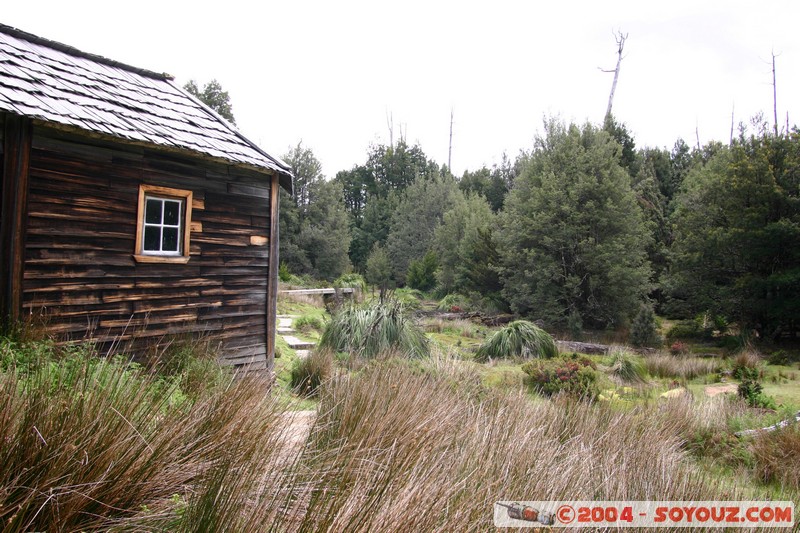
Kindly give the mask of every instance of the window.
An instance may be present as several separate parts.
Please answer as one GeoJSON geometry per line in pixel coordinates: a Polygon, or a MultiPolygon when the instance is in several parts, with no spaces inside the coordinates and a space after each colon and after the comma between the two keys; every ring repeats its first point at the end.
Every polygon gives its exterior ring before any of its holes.
{"type": "Polygon", "coordinates": [[[189,245],[192,199],[192,192],[183,190],[146,185],[141,185],[139,191],[138,215],[135,259],[139,262],[161,262],[186,263],[189,259],[189,245]]]}

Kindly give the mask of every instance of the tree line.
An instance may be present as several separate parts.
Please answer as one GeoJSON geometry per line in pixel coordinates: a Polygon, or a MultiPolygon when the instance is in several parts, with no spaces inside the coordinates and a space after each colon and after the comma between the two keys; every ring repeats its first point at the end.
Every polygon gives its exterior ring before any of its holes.
{"type": "Polygon", "coordinates": [[[466,172],[459,178],[427,156],[419,145],[410,146],[402,139],[393,145],[372,145],[364,162],[326,181],[311,150],[300,144],[283,156],[295,172],[296,195],[282,202],[281,259],[292,272],[331,280],[350,270],[365,274],[368,282],[384,286],[407,286],[443,295],[459,294],[479,308],[511,311],[557,328],[616,328],[629,325],[643,309],[682,319],[704,313],[771,337],[797,334],[800,315],[800,134],[797,129],[777,134],[758,116],[728,144],[713,142],[692,149],[680,138],[671,149],[637,146],[627,128],[610,115],[602,125],[566,123],[550,118],[530,149],[493,167],[466,172]]]}
{"type": "MultiPolygon", "coordinates": [[[[638,147],[626,126],[609,114],[603,124],[575,124],[549,118],[532,146],[512,159],[504,155],[500,164],[465,172],[458,178],[407,141],[369,146],[365,161],[326,180],[312,151],[300,143],[283,156],[295,174],[295,195],[281,198],[281,261],[291,272],[330,281],[349,271],[363,273],[369,283],[384,287],[408,286],[443,296],[456,293],[476,308],[510,311],[560,329],[615,328],[631,325],[637,315],[657,313],[673,318],[687,318],[703,313],[719,323],[733,322],[764,337],[796,336],[800,327],[800,129],[778,131],[759,116],[740,126],[738,135],[725,144],[715,141],[692,147],[679,138],[671,148],[638,147]]],[[[194,85],[186,89],[213,104],[230,102],[214,81],[201,91],[194,85]]],[[[221,110],[233,120],[229,105],[221,110]]]]}

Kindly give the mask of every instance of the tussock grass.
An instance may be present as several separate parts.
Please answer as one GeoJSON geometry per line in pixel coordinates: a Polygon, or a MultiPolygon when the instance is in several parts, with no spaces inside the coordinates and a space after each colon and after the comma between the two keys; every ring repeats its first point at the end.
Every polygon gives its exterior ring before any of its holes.
{"type": "Polygon", "coordinates": [[[291,386],[298,394],[309,397],[314,396],[318,393],[320,385],[330,377],[333,369],[333,355],[329,350],[314,350],[307,358],[297,360],[293,366],[291,372],[290,382],[291,386]]]}
{"type": "Polygon", "coordinates": [[[518,320],[510,323],[505,327],[499,330],[481,345],[475,355],[476,360],[483,362],[493,359],[520,357],[525,359],[542,357],[551,358],[559,354],[554,340],[547,332],[530,322],[522,320],[518,320]]]}
{"type": "Polygon", "coordinates": [[[676,356],[662,353],[644,356],[644,367],[651,376],[655,376],[661,378],[680,379],[684,379],[688,380],[697,377],[719,372],[723,365],[720,359],[676,356]]]}
{"type": "Polygon", "coordinates": [[[425,335],[405,312],[402,304],[396,301],[374,302],[360,306],[350,304],[335,313],[320,339],[318,346],[337,352],[347,352],[360,358],[371,359],[386,351],[396,351],[410,357],[421,357],[429,354],[428,340],[425,335]]]}
{"type": "Polygon", "coordinates": [[[755,465],[755,474],[762,482],[773,483],[796,490],[800,490],[800,425],[794,424],[785,428],[771,432],[763,432],[755,437],[752,444],[752,449],[755,465]]]}
{"type": "Polygon", "coordinates": [[[88,351],[57,360],[43,358],[23,372],[10,365],[0,376],[0,464],[0,517],[4,531],[74,531],[107,530],[117,528],[143,530],[214,530],[193,525],[238,524],[247,518],[240,514],[261,481],[264,463],[274,457],[275,440],[281,434],[274,402],[264,394],[268,383],[252,379],[237,380],[188,402],[179,387],[180,379],[170,380],[122,361],[96,358],[88,351]],[[197,504],[198,499],[222,490],[227,496],[201,512],[197,504]]]}
{"type": "Polygon", "coordinates": [[[610,374],[625,382],[632,383],[643,383],[647,381],[647,370],[640,357],[621,348],[611,349],[609,365],[610,374]]]}
{"type": "Polygon", "coordinates": [[[338,375],[321,394],[320,413],[300,461],[310,484],[303,507],[295,509],[298,531],[385,531],[401,529],[411,531],[467,531],[492,529],[490,502],[530,494],[547,499],[667,499],[684,500],[721,497],[723,491],[687,464],[681,445],[678,423],[657,409],[636,408],[626,413],[568,400],[535,403],[523,394],[454,395],[445,364],[439,371],[420,372],[418,368],[395,364],[372,365],[357,375],[338,375]]]}

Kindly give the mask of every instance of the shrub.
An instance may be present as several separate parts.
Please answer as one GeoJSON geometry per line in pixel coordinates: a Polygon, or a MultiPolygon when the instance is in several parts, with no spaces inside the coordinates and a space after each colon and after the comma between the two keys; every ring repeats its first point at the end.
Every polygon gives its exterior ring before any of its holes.
{"type": "Polygon", "coordinates": [[[734,379],[741,380],[745,379],[758,380],[760,372],[759,369],[761,362],[760,357],[754,352],[747,350],[739,353],[732,364],[732,375],[734,379]]]}
{"type": "Polygon", "coordinates": [[[292,274],[288,266],[285,262],[280,262],[279,267],[279,280],[285,283],[289,282],[292,278],[292,274]]]}
{"type": "Polygon", "coordinates": [[[357,273],[348,273],[342,275],[338,278],[332,284],[334,288],[340,288],[351,287],[359,290],[363,293],[366,292],[367,286],[364,277],[357,273]]]}
{"type": "Polygon", "coordinates": [[[573,353],[573,357],[548,360],[531,361],[524,364],[521,369],[530,377],[530,384],[537,392],[549,396],[559,393],[565,393],[572,396],[589,400],[595,400],[600,393],[597,381],[598,376],[593,363],[588,358],[578,358],[573,353]]]}
{"type": "Polygon", "coordinates": [[[320,385],[330,377],[332,370],[333,360],[333,356],[330,351],[324,350],[315,350],[307,357],[296,361],[292,368],[291,373],[290,383],[292,387],[298,394],[309,397],[316,396],[319,390],[320,385]]]}
{"type": "Polygon", "coordinates": [[[643,303],[631,326],[630,339],[631,343],[635,346],[657,346],[661,344],[661,340],[658,334],[655,315],[652,306],[643,303]]]}
{"type": "Polygon", "coordinates": [[[297,329],[305,333],[312,331],[322,332],[325,328],[325,322],[320,316],[307,314],[299,317],[293,321],[293,326],[297,329]]]}
{"type": "Polygon", "coordinates": [[[673,355],[683,355],[688,353],[688,346],[684,343],[680,341],[674,341],[670,346],[670,353],[673,355]]]}
{"type": "Polygon", "coordinates": [[[423,291],[428,291],[434,288],[436,284],[436,272],[438,268],[438,261],[434,252],[428,251],[422,259],[412,261],[409,265],[406,277],[406,281],[409,287],[423,291]]]}
{"type": "Polygon", "coordinates": [[[551,335],[531,322],[519,320],[510,323],[505,327],[499,330],[483,343],[476,352],[476,360],[481,361],[513,357],[532,358],[551,358],[558,355],[557,347],[551,335]]]}
{"type": "Polygon", "coordinates": [[[360,306],[351,304],[342,308],[334,314],[322,335],[318,344],[319,348],[327,348],[336,352],[346,352],[369,359],[377,356],[383,352],[395,350],[411,357],[425,356],[429,354],[428,340],[420,328],[405,314],[403,305],[395,300],[384,302],[374,302],[360,306]]]}
{"type": "Polygon", "coordinates": [[[467,299],[464,296],[456,294],[448,294],[441,299],[437,305],[437,310],[441,311],[458,312],[468,307],[467,299]],[[458,311],[454,311],[454,307],[460,310],[458,311]]]}
{"type": "Polygon", "coordinates": [[[647,378],[647,370],[639,357],[623,350],[614,350],[611,355],[611,359],[609,365],[611,374],[626,382],[639,383],[645,382],[647,378]]]}
{"type": "Polygon", "coordinates": [[[682,339],[702,339],[704,335],[703,329],[700,323],[696,320],[692,319],[693,320],[683,320],[678,322],[672,326],[666,335],[669,340],[682,339]]]}
{"type": "Polygon", "coordinates": [[[762,385],[756,379],[745,378],[740,383],[737,390],[739,397],[745,400],[750,407],[770,409],[775,409],[776,407],[775,402],[773,398],[764,394],[762,385]]]}

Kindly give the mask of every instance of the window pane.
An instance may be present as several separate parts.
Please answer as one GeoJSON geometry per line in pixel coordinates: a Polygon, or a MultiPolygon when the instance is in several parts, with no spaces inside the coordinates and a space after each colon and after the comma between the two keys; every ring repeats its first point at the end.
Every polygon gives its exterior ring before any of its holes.
{"type": "Polygon", "coordinates": [[[143,251],[160,251],[161,234],[160,227],[145,226],[144,231],[144,236],[143,251]]]}
{"type": "Polygon", "coordinates": [[[147,199],[146,203],[145,216],[145,222],[153,224],[160,224],[162,215],[162,207],[163,201],[156,199],[147,199]]]}
{"type": "Polygon", "coordinates": [[[177,201],[166,200],[164,203],[164,224],[167,225],[178,226],[180,217],[180,207],[181,203],[177,201]]]}
{"type": "Polygon", "coordinates": [[[162,246],[162,251],[167,252],[178,252],[178,228],[163,227],[163,231],[162,246]]]}

